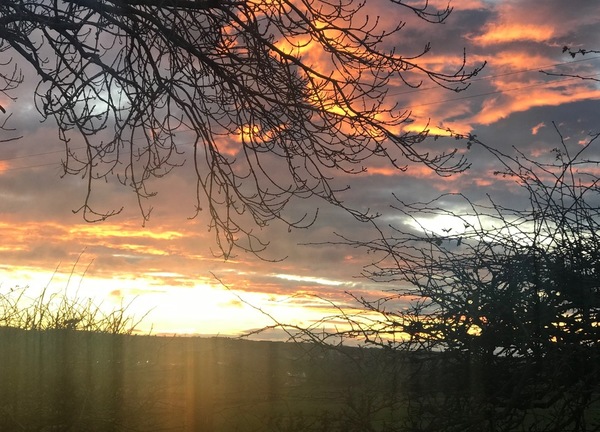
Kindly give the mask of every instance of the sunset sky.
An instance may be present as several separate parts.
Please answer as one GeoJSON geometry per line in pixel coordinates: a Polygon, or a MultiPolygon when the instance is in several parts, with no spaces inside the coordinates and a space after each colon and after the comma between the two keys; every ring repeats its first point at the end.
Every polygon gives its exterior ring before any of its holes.
{"type": "MultiPolygon", "coordinates": [[[[385,287],[358,277],[362,267],[374,258],[363,251],[331,245],[302,245],[335,240],[334,233],[373,238],[369,225],[360,223],[341,210],[313,200],[293,202],[299,213],[319,206],[319,218],[310,229],[288,231],[286,226],[275,224],[262,230],[261,235],[271,242],[263,260],[242,251],[226,262],[212,254],[216,247],[212,233],[208,233],[206,214],[190,220],[194,210],[193,189],[181,168],[155,184],[158,191],[150,221],[144,227],[132,191],[111,185],[103,196],[107,207],[125,206],[123,213],[102,223],[88,224],[71,211],[82,206],[86,184],[80,177],[60,177],[64,153],[52,122],[42,123],[31,102],[32,87],[24,85],[18,91],[19,100],[10,106],[11,124],[24,138],[0,144],[0,293],[7,293],[12,287],[29,285],[34,293],[49,284],[54,289],[67,289],[68,293],[94,298],[110,307],[133,301],[133,309],[138,315],[150,310],[141,330],[153,329],[153,333],[236,334],[273,323],[258,308],[280,321],[305,326],[332,312],[326,300],[341,304],[352,304],[347,292],[374,296],[385,287]]],[[[447,128],[463,133],[471,132],[486,144],[509,151],[513,145],[530,156],[542,155],[558,145],[554,121],[569,146],[578,147],[593,132],[600,131],[600,82],[546,75],[539,70],[560,74],[571,74],[600,79],[600,54],[572,57],[561,48],[600,50],[600,8],[595,1],[533,0],[468,0],[451,2],[454,10],[444,25],[420,24],[399,7],[396,17],[386,9],[371,7],[371,15],[382,15],[384,20],[408,19],[407,27],[397,34],[398,52],[418,52],[429,41],[433,49],[419,61],[435,69],[460,64],[464,47],[469,68],[488,63],[466,91],[456,94],[426,82],[417,90],[399,86],[389,90],[390,100],[412,111],[414,131],[429,124],[433,132],[447,128]]],[[[395,221],[396,213],[388,206],[394,202],[392,194],[405,201],[430,200],[441,193],[461,191],[476,200],[488,194],[506,200],[515,191],[490,175],[496,167],[482,151],[462,149],[473,168],[462,174],[443,179],[419,167],[411,167],[405,172],[397,172],[377,164],[363,175],[342,179],[352,189],[343,195],[347,203],[382,213],[382,220],[395,221]]],[[[452,141],[440,140],[426,145],[459,145],[452,141]]]]}

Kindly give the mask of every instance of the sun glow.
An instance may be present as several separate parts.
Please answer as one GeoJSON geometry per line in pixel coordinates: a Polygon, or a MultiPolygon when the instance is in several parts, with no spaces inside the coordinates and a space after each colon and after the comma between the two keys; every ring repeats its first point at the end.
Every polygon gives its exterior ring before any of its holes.
{"type": "MultiPolygon", "coordinates": [[[[309,326],[334,312],[329,303],[311,295],[295,295],[244,291],[225,287],[215,279],[213,283],[201,282],[191,285],[178,285],[178,279],[185,276],[175,272],[153,271],[134,277],[106,278],[90,276],[80,269],[58,267],[54,272],[27,267],[2,266],[0,270],[0,295],[9,296],[16,290],[25,290],[25,299],[36,299],[43,293],[54,298],[66,298],[92,302],[106,312],[126,308],[125,315],[132,317],[133,322],[138,322],[135,333],[166,335],[213,335],[236,336],[278,324],[309,326]]],[[[316,278],[306,278],[287,275],[274,275],[279,278],[336,286],[343,283],[316,278]]]]}

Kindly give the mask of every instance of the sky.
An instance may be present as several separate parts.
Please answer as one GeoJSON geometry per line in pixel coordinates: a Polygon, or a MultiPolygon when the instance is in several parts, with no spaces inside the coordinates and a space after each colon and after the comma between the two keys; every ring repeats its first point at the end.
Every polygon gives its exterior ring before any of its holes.
{"type": "MultiPolygon", "coordinates": [[[[260,232],[270,242],[264,261],[244,252],[226,261],[213,255],[216,246],[204,214],[192,220],[194,206],[192,192],[183,170],[176,170],[156,184],[158,195],[153,201],[153,215],[145,227],[131,191],[114,187],[105,195],[107,205],[124,206],[123,213],[102,223],[89,224],[73,211],[82,205],[86,187],[81,177],[61,176],[64,153],[52,123],[42,123],[30,99],[31,85],[27,80],[17,91],[18,100],[7,106],[13,128],[24,138],[0,144],[0,293],[5,294],[16,286],[27,287],[32,296],[45,287],[97,301],[109,308],[131,303],[131,311],[140,315],[149,312],[139,329],[160,334],[208,334],[235,335],[278,322],[307,326],[334,312],[330,304],[353,306],[349,293],[375,297],[388,287],[360,278],[361,269],[374,258],[359,250],[321,243],[336,240],[335,233],[365,238],[374,237],[369,225],[355,221],[345,212],[315,201],[294,202],[293,213],[319,208],[319,216],[313,227],[291,231],[276,222],[260,232]]],[[[600,82],[544,75],[540,71],[600,78],[600,54],[572,57],[561,48],[600,49],[600,8],[591,1],[535,0],[468,0],[452,2],[453,12],[442,26],[419,23],[403,12],[395,16],[387,8],[367,2],[369,14],[382,16],[382,20],[407,19],[407,26],[397,34],[399,51],[418,51],[429,41],[432,49],[419,63],[441,70],[460,64],[464,48],[469,68],[488,62],[466,91],[454,93],[425,82],[419,90],[395,87],[387,94],[391,101],[411,110],[415,131],[428,124],[433,131],[449,128],[459,132],[476,134],[484,143],[509,152],[513,145],[532,157],[546,154],[559,143],[555,123],[569,146],[581,146],[593,131],[600,131],[600,82]]],[[[460,191],[476,200],[489,194],[500,200],[512,200],[515,190],[490,174],[497,168],[484,152],[462,150],[472,166],[467,172],[444,179],[415,165],[402,173],[381,166],[372,166],[366,174],[343,180],[352,186],[343,197],[348,203],[382,213],[382,220],[395,221],[394,196],[407,201],[430,199],[442,193],[460,191]]],[[[448,141],[426,143],[432,146],[448,145],[448,141]]]]}

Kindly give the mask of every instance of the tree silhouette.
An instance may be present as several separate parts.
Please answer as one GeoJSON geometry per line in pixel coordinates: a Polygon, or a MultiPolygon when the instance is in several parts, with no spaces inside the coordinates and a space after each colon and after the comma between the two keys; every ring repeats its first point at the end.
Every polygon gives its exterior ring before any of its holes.
{"type": "MultiPolygon", "coordinates": [[[[87,197],[79,210],[88,221],[99,221],[119,213],[120,209],[100,209],[92,203],[93,184],[112,175],[136,193],[142,218],[149,219],[151,208],[146,200],[156,194],[150,183],[191,159],[196,186],[196,214],[206,207],[221,252],[227,257],[235,246],[258,253],[267,245],[253,234],[252,226],[263,226],[277,218],[292,227],[309,227],[317,213],[295,218],[282,212],[290,200],[316,197],[347,210],[359,220],[368,220],[370,215],[347,207],[337,198],[339,188],[333,180],[341,175],[363,172],[368,158],[381,157],[400,170],[409,162],[421,163],[444,175],[465,169],[467,163],[452,150],[432,154],[418,147],[428,133],[406,133],[403,128],[411,113],[386,98],[390,85],[420,86],[425,79],[455,91],[463,90],[479,68],[467,72],[463,66],[452,72],[431,70],[417,62],[431,47],[402,56],[392,47],[403,22],[387,27],[376,17],[368,15],[366,2],[338,0],[332,2],[304,1],[166,0],[71,0],[26,2],[9,0],[0,3],[0,51],[4,67],[1,73],[7,94],[19,78],[19,65],[29,64],[41,79],[35,89],[36,108],[46,118],[54,118],[67,152],[63,172],[87,178],[87,197]]],[[[426,1],[422,5],[394,0],[384,6],[402,9],[428,23],[444,23],[452,9],[432,10],[426,1]]]]}
{"type": "MultiPolygon", "coordinates": [[[[11,70],[4,73],[0,72],[0,96],[9,100],[15,100],[10,96],[10,92],[16,89],[23,81],[23,76],[14,66],[11,70]]],[[[21,137],[13,133],[15,129],[11,129],[8,123],[12,114],[9,114],[0,121],[0,130],[4,135],[0,138],[0,142],[6,142],[20,139],[21,137]]],[[[0,104],[0,111],[3,115],[8,113],[4,105],[0,104]]]]}
{"type": "Polygon", "coordinates": [[[592,152],[600,134],[592,135],[586,144],[571,152],[555,125],[561,145],[536,160],[515,149],[513,156],[488,146],[471,136],[471,143],[485,148],[502,166],[496,173],[500,181],[516,184],[529,200],[524,208],[494,200],[474,202],[462,194],[445,194],[430,202],[409,203],[398,201],[395,207],[404,222],[371,242],[340,238],[341,243],[359,248],[365,248],[379,258],[363,272],[368,279],[388,283],[385,298],[354,297],[364,309],[358,314],[346,313],[339,314],[350,324],[351,331],[326,337],[347,336],[360,337],[393,353],[409,353],[396,358],[405,372],[402,407],[407,409],[406,431],[590,431],[600,429],[600,420],[593,410],[600,398],[600,221],[598,159],[586,155],[592,152]],[[428,218],[441,216],[448,225],[431,228],[428,218]]]}

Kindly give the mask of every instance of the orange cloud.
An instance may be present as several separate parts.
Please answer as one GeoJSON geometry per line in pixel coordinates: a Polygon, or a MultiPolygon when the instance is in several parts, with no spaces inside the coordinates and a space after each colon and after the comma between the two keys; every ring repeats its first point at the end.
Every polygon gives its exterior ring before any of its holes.
{"type": "Polygon", "coordinates": [[[473,181],[474,184],[479,187],[489,187],[496,183],[498,181],[502,181],[492,177],[487,177],[485,178],[475,178],[473,181]]]}
{"type": "Polygon", "coordinates": [[[516,112],[522,112],[534,107],[545,106],[558,106],[567,103],[571,103],[585,100],[600,99],[600,89],[591,89],[577,84],[573,87],[565,88],[559,83],[543,87],[539,87],[524,89],[528,91],[516,91],[493,98],[489,99],[484,102],[481,110],[473,119],[476,123],[487,125],[491,124],[516,112]]]}
{"type": "Polygon", "coordinates": [[[408,176],[416,178],[424,178],[428,179],[437,178],[444,180],[444,178],[440,177],[428,167],[421,165],[412,164],[407,167],[406,173],[408,176]]]}
{"type": "Polygon", "coordinates": [[[530,51],[509,49],[494,54],[493,58],[488,59],[489,66],[499,70],[496,72],[499,76],[507,69],[509,69],[505,72],[520,71],[527,71],[535,67],[536,71],[550,65],[556,63],[555,59],[550,58],[530,51]]]}
{"type": "Polygon", "coordinates": [[[547,125],[543,122],[541,122],[539,123],[533,127],[531,131],[532,135],[537,135],[537,134],[541,128],[546,126],[547,125]]]}
{"type": "Polygon", "coordinates": [[[117,225],[103,224],[101,225],[77,225],[69,229],[69,234],[76,236],[89,236],[95,238],[104,238],[108,237],[119,238],[127,237],[128,238],[149,238],[155,240],[171,240],[183,237],[183,233],[175,231],[151,231],[147,229],[140,230],[138,226],[128,228],[126,225],[117,225]]]}
{"type": "Polygon", "coordinates": [[[531,41],[536,42],[543,42],[551,40],[555,35],[555,30],[551,25],[537,24],[525,24],[513,23],[509,24],[497,23],[493,23],[485,28],[484,33],[476,36],[470,34],[468,37],[473,43],[484,46],[513,42],[531,41]]]}
{"type": "Polygon", "coordinates": [[[13,248],[22,246],[32,239],[41,238],[47,239],[53,235],[65,237],[65,228],[59,225],[52,223],[29,223],[25,222],[15,223],[9,222],[0,222],[0,233],[3,239],[3,246],[13,248]]]}
{"type": "Polygon", "coordinates": [[[395,168],[391,167],[368,167],[366,171],[367,176],[368,175],[373,175],[390,176],[394,176],[402,173],[401,171],[395,168]]]}
{"type": "MultiPolygon", "coordinates": [[[[415,122],[408,125],[404,128],[404,132],[420,132],[424,130],[428,131],[429,136],[450,137],[455,135],[453,134],[461,134],[465,135],[471,132],[472,128],[468,125],[464,123],[452,122],[445,122],[439,126],[434,126],[419,124],[415,122]]],[[[468,110],[463,111],[468,113],[468,110]]]]}
{"type": "Polygon", "coordinates": [[[169,255],[169,251],[148,245],[132,244],[121,244],[117,245],[113,243],[111,246],[113,249],[132,252],[148,255],[169,255]]]}

